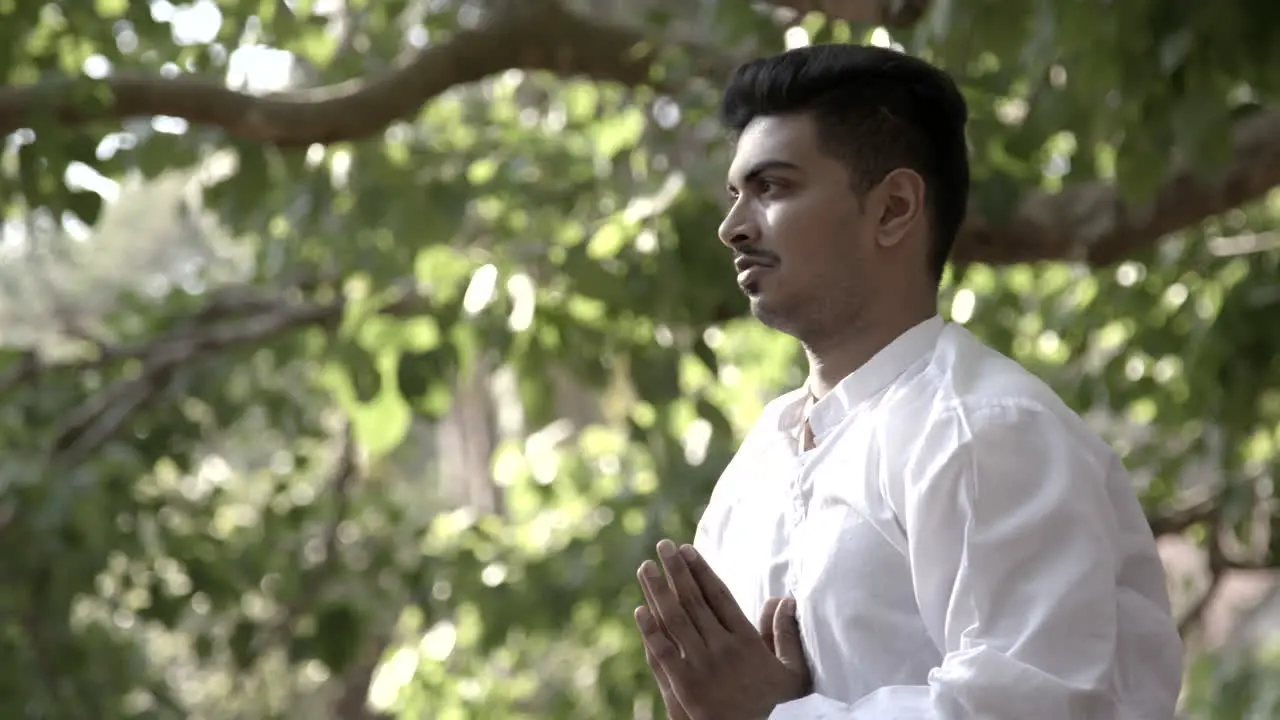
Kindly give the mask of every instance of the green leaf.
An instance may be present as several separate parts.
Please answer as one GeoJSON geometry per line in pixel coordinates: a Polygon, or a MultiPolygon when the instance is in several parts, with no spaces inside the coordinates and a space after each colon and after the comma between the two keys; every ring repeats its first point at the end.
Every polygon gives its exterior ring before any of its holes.
{"type": "Polygon", "coordinates": [[[352,606],[344,603],[335,603],[327,606],[318,613],[316,620],[316,648],[317,656],[335,675],[344,672],[355,658],[360,646],[362,624],[360,616],[352,606]]]}
{"type": "Polygon", "coordinates": [[[343,343],[334,352],[344,367],[356,400],[361,403],[371,403],[382,391],[382,375],[374,357],[362,347],[353,343],[343,343]]]}
{"type": "Polygon", "coordinates": [[[681,396],[679,365],[679,355],[673,350],[656,346],[647,346],[637,349],[632,356],[631,374],[639,395],[648,402],[657,405],[664,405],[681,396]]]}
{"type": "Polygon", "coordinates": [[[245,670],[252,666],[257,661],[257,654],[254,647],[257,636],[258,630],[255,624],[246,618],[242,618],[235,623],[231,634],[228,640],[228,647],[233,661],[238,669],[245,670]]]}
{"type": "Polygon", "coordinates": [[[693,345],[694,353],[711,372],[714,376],[719,373],[719,361],[715,352],[701,336],[693,345]]]}
{"type": "Polygon", "coordinates": [[[83,222],[91,226],[96,224],[100,215],[103,205],[102,197],[95,192],[87,190],[69,192],[67,204],[69,210],[73,213],[83,222]]]}
{"type": "Polygon", "coordinates": [[[397,363],[397,384],[402,396],[411,403],[416,401],[429,392],[434,384],[449,382],[449,378],[443,374],[444,368],[439,352],[427,351],[425,352],[410,352],[401,354],[397,363]]]}

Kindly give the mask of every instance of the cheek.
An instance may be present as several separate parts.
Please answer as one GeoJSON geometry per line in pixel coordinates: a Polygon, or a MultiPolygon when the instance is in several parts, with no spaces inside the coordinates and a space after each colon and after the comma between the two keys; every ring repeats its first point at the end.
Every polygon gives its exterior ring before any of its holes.
{"type": "Polygon", "coordinates": [[[766,213],[767,221],[779,252],[798,274],[809,276],[823,276],[846,273],[852,261],[866,254],[859,239],[866,236],[861,227],[861,218],[853,213],[846,212],[814,202],[785,207],[772,208],[766,213]]]}

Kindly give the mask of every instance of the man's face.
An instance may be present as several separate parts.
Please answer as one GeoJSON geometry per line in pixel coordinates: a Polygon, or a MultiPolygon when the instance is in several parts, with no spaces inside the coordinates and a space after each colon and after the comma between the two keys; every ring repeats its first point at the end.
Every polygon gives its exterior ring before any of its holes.
{"type": "Polygon", "coordinates": [[[749,123],[739,139],[727,182],[733,205],[719,229],[720,240],[735,252],[735,267],[740,285],[749,298],[753,314],[765,324],[813,343],[837,325],[854,321],[869,290],[863,278],[869,278],[874,230],[862,213],[845,166],[820,150],[815,122],[808,115],[762,116],[749,123]]]}

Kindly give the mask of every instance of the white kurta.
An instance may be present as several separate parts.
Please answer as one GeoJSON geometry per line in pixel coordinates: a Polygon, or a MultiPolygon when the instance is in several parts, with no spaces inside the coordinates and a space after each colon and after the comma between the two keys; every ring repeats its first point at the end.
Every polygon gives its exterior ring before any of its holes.
{"type": "Polygon", "coordinates": [[[769,596],[794,595],[814,682],[814,694],[776,707],[770,720],[1171,720],[1181,684],[1182,645],[1170,613],[1164,572],[1151,533],[1121,460],[1045,384],[1014,362],[982,344],[966,329],[935,317],[903,334],[808,411],[817,449],[802,453],[798,442],[807,394],[797,390],[771,403],[717,484],[698,528],[695,544],[730,588],[747,616],[755,618],[769,596]]]}

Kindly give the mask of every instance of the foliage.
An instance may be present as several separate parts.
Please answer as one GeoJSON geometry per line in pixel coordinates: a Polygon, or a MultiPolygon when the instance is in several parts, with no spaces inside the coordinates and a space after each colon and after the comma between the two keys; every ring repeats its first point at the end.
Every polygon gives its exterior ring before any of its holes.
{"type": "MultiPolygon", "coordinates": [[[[766,398],[803,377],[796,347],[750,321],[715,238],[728,145],[713,127],[714,84],[737,57],[781,49],[786,41],[890,41],[884,29],[734,0],[632,4],[348,2],[0,3],[0,129],[12,130],[1,157],[6,349],[0,359],[0,548],[0,714],[18,717],[367,717],[363,699],[404,718],[642,717],[655,701],[629,615],[640,599],[631,573],[659,537],[687,538],[714,479],[766,398]],[[473,385],[495,396],[480,446],[494,440],[491,464],[480,506],[458,502],[457,478],[440,461],[473,451],[433,440],[474,403],[473,385]],[[266,99],[191,80],[226,75],[259,89],[274,73],[308,89],[266,99]]],[[[1202,545],[1216,573],[1280,564],[1274,484],[1280,455],[1280,334],[1268,331],[1280,300],[1279,198],[1265,194],[1280,181],[1280,9],[1261,0],[1197,3],[936,0],[925,17],[894,38],[957,74],[972,105],[976,203],[943,297],[946,314],[1046,378],[1110,437],[1135,471],[1155,529],[1202,545]]],[[[1243,717],[1235,702],[1275,703],[1237,682],[1200,681],[1190,707],[1202,717],[1243,717]]]]}
{"type": "Polygon", "coordinates": [[[1211,656],[1200,658],[1191,664],[1186,691],[1188,711],[1198,717],[1211,717],[1216,719],[1273,718],[1280,714],[1280,687],[1273,681],[1280,666],[1280,659],[1274,647],[1257,649],[1244,653],[1236,653],[1227,658],[1211,656]]]}

